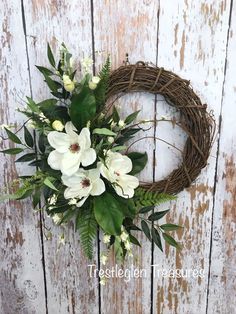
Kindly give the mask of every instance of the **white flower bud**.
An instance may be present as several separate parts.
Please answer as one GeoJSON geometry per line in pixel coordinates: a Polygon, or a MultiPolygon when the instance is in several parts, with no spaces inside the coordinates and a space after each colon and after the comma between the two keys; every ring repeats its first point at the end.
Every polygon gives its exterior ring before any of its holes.
{"type": "Polygon", "coordinates": [[[57,131],[63,131],[64,127],[64,126],[60,120],[55,120],[52,124],[53,129],[55,129],[57,131]]]}
{"type": "Polygon", "coordinates": [[[94,84],[98,84],[100,81],[100,77],[96,76],[94,76],[92,77],[92,81],[94,84]]]}
{"type": "Polygon", "coordinates": [[[89,87],[91,90],[95,90],[97,88],[97,84],[91,81],[89,83],[89,87]]]}
{"type": "Polygon", "coordinates": [[[118,125],[121,129],[122,128],[125,126],[125,122],[123,120],[119,120],[118,125]]]}
{"type": "Polygon", "coordinates": [[[108,258],[105,254],[101,254],[100,260],[101,260],[102,265],[105,265],[108,259],[108,258]]]}
{"type": "Polygon", "coordinates": [[[64,87],[66,91],[71,92],[75,89],[75,84],[70,78],[68,75],[63,75],[63,79],[64,87]]]}
{"type": "Polygon", "coordinates": [[[120,238],[122,242],[126,242],[129,237],[129,236],[126,232],[122,232],[120,236],[120,238]]]}
{"type": "Polygon", "coordinates": [[[114,138],[110,136],[108,138],[108,142],[112,144],[114,142],[114,138]]]}

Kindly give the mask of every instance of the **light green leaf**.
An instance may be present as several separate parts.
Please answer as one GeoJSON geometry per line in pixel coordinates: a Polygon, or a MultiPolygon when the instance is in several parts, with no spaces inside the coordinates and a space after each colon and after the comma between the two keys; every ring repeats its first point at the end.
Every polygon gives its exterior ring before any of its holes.
{"type": "Polygon", "coordinates": [[[129,124],[133,122],[136,118],[138,115],[140,111],[139,109],[138,111],[134,112],[128,116],[127,116],[125,120],[125,124],[129,124]]]}
{"type": "Polygon", "coordinates": [[[28,102],[27,103],[28,106],[32,112],[40,113],[40,111],[37,105],[33,100],[32,98],[28,97],[26,97],[28,102]]]}
{"type": "Polygon", "coordinates": [[[54,181],[54,178],[48,177],[46,177],[44,181],[44,184],[53,190],[58,191],[58,190],[54,185],[52,182],[53,179],[54,181]]]}
{"type": "Polygon", "coordinates": [[[182,226],[173,224],[164,224],[159,227],[165,231],[172,231],[177,230],[183,228],[182,226]]]}
{"type": "Polygon", "coordinates": [[[93,130],[93,134],[96,134],[110,136],[114,136],[117,134],[115,133],[110,130],[106,128],[97,128],[93,130]]]}

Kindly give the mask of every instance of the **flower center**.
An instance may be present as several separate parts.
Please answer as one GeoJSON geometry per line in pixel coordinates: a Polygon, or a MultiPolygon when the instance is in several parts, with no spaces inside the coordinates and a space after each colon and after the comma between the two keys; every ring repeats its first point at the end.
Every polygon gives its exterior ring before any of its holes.
{"type": "Polygon", "coordinates": [[[82,182],[82,187],[85,188],[89,187],[90,185],[90,180],[86,178],[86,180],[85,178],[82,182]]]}
{"type": "Polygon", "coordinates": [[[80,151],[80,147],[78,143],[77,143],[70,145],[70,151],[74,153],[79,152],[80,151]]]}
{"type": "Polygon", "coordinates": [[[119,176],[121,175],[117,172],[114,173],[118,176],[119,176]]]}

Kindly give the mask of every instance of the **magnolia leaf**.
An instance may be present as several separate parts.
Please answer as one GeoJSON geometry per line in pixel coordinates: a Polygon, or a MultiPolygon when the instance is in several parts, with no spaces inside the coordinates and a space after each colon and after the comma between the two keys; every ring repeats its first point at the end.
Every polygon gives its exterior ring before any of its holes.
{"type": "Polygon", "coordinates": [[[8,136],[10,140],[14,142],[14,143],[21,144],[22,144],[21,140],[13,133],[8,129],[6,128],[4,128],[7,133],[8,136]]]}
{"type": "Polygon", "coordinates": [[[167,233],[163,233],[162,235],[165,241],[170,245],[175,247],[176,248],[180,249],[182,247],[173,239],[175,238],[173,238],[169,235],[167,233]]]}
{"type": "Polygon", "coordinates": [[[165,231],[172,231],[177,230],[183,228],[182,226],[173,224],[164,224],[159,227],[165,231]]]}
{"type": "Polygon", "coordinates": [[[93,134],[96,134],[110,136],[114,136],[117,134],[115,133],[110,130],[106,128],[97,128],[93,130],[93,134]]]}
{"type": "Polygon", "coordinates": [[[121,227],[124,217],[124,215],[122,209],[122,205],[117,199],[107,192],[97,197],[94,198],[94,211],[95,217],[97,222],[104,231],[105,232],[111,235],[119,235],[121,231],[121,227]]]}
{"type": "Polygon", "coordinates": [[[24,135],[25,143],[31,148],[35,147],[34,146],[34,140],[31,134],[27,128],[25,126],[24,128],[24,135]]]}
{"type": "Polygon", "coordinates": [[[48,42],[47,49],[47,53],[48,59],[51,65],[55,68],[55,64],[56,65],[54,57],[50,46],[48,42]]]}
{"type": "Polygon", "coordinates": [[[125,120],[125,124],[129,124],[133,122],[136,118],[138,115],[140,111],[139,109],[138,111],[134,112],[128,116],[127,116],[125,120]]]}
{"type": "Polygon", "coordinates": [[[5,154],[14,155],[18,154],[24,151],[23,150],[22,148],[11,148],[9,149],[8,149],[1,151],[0,152],[5,154]]]}
{"type": "Polygon", "coordinates": [[[96,112],[96,101],[94,96],[91,91],[88,87],[84,86],[82,90],[78,95],[74,95],[72,98],[71,103],[69,110],[69,112],[71,119],[76,128],[80,130],[86,126],[87,122],[93,118],[96,112]]]}
{"type": "Polygon", "coordinates": [[[128,174],[133,175],[140,173],[143,170],[146,165],[148,159],[146,151],[145,153],[134,152],[132,152],[127,155],[131,160],[133,166],[131,172],[128,174]]]}
{"type": "Polygon", "coordinates": [[[150,221],[155,221],[160,219],[166,215],[169,211],[169,208],[168,210],[160,211],[161,212],[156,212],[150,215],[148,218],[150,221]]]}
{"type": "Polygon", "coordinates": [[[58,190],[51,181],[53,179],[49,177],[46,177],[44,181],[44,184],[49,187],[49,188],[53,190],[58,191],[58,190]]]}

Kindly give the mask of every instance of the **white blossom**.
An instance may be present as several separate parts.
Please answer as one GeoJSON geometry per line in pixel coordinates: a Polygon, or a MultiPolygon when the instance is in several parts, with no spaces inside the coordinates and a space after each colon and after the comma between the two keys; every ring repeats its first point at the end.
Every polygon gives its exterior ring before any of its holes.
{"type": "Polygon", "coordinates": [[[92,81],[94,84],[98,84],[100,81],[101,80],[100,77],[96,76],[94,76],[92,77],[92,81]]]}
{"type": "Polygon", "coordinates": [[[90,81],[88,85],[90,86],[88,87],[92,90],[95,90],[97,88],[97,84],[91,81],[90,81]]]}
{"type": "Polygon", "coordinates": [[[55,205],[57,200],[57,196],[58,195],[54,194],[49,198],[47,199],[49,200],[47,200],[50,205],[55,205]]]}
{"type": "Polygon", "coordinates": [[[126,125],[125,124],[124,120],[119,120],[118,125],[121,129],[122,128],[126,125]]]}
{"type": "Polygon", "coordinates": [[[103,236],[103,243],[105,244],[109,244],[110,242],[111,236],[106,234],[103,236]]]}
{"type": "Polygon", "coordinates": [[[77,199],[75,198],[71,198],[69,202],[67,203],[70,205],[76,205],[77,203],[77,199]]]}

